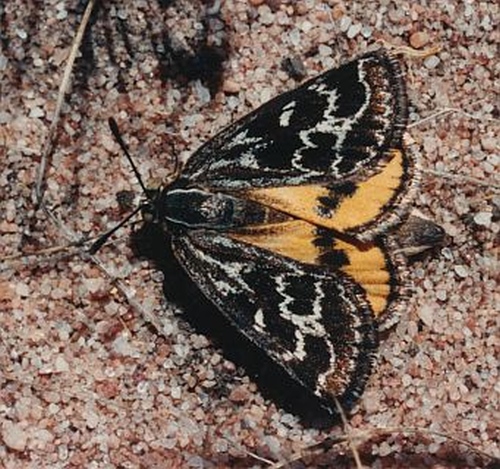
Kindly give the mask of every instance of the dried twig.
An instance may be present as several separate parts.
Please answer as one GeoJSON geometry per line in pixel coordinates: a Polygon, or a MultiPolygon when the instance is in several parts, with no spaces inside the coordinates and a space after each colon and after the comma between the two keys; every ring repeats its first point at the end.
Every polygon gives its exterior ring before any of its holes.
{"type": "Polygon", "coordinates": [[[36,201],[39,206],[43,206],[43,184],[48,163],[54,148],[55,135],[57,130],[64,100],[70,86],[70,80],[77,54],[79,49],[96,0],[89,0],[76,35],[73,41],[67,63],[64,71],[62,80],[59,88],[56,106],[42,152],[41,160],[38,170],[35,189],[36,201]]]}

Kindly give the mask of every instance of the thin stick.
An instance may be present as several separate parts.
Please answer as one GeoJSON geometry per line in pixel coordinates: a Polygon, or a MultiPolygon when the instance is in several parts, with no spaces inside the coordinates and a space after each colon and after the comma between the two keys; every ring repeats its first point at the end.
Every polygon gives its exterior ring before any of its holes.
{"type": "Polygon", "coordinates": [[[500,189],[500,184],[496,182],[487,180],[483,180],[470,176],[452,173],[424,168],[422,168],[421,172],[437,176],[454,180],[461,180],[469,182],[492,189],[500,189]]]}
{"type": "Polygon", "coordinates": [[[430,56],[434,55],[442,50],[442,46],[438,44],[422,50],[419,50],[408,46],[396,45],[384,40],[378,40],[377,42],[381,44],[384,47],[390,50],[392,54],[408,56],[414,58],[426,58],[430,56]]]}
{"type": "Polygon", "coordinates": [[[330,450],[335,444],[348,443],[351,445],[355,440],[359,444],[363,444],[367,442],[372,438],[378,436],[401,434],[421,434],[436,437],[440,437],[445,439],[462,445],[466,447],[474,453],[487,460],[496,462],[500,460],[496,456],[487,453],[479,449],[475,446],[465,440],[445,433],[416,427],[388,427],[386,428],[375,428],[363,431],[356,431],[349,434],[340,435],[333,438],[328,437],[322,442],[317,443],[306,448],[291,456],[288,460],[277,463],[271,466],[271,469],[283,469],[293,463],[303,459],[306,455],[305,451],[308,450],[312,453],[317,451],[322,447],[326,447],[326,450],[330,450]]]}
{"type": "Polygon", "coordinates": [[[363,465],[358,451],[354,441],[350,436],[351,435],[349,423],[345,414],[344,410],[341,405],[337,398],[334,399],[337,411],[341,418],[342,423],[344,428],[346,432],[346,437],[357,468],[359,469],[363,469],[363,465]]]}
{"type": "Polygon", "coordinates": [[[447,115],[451,113],[456,113],[464,116],[473,120],[479,120],[498,121],[496,118],[479,116],[467,112],[461,109],[451,107],[447,107],[440,110],[418,121],[412,123],[408,125],[408,129],[419,126],[427,121],[434,120],[444,115],[447,115]]]}
{"type": "Polygon", "coordinates": [[[60,85],[55,109],[47,137],[42,151],[42,155],[37,175],[35,191],[36,199],[39,206],[42,204],[43,196],[43,185],[46,171],[49,159],[52,155],[54,147],[54,138],[57,129],[64,100],[70,85],[70,80],[75,60],[79,49],[96,0],[89,0],[71,48],[67,63],[63,74],[63,78],[60,85]]]}

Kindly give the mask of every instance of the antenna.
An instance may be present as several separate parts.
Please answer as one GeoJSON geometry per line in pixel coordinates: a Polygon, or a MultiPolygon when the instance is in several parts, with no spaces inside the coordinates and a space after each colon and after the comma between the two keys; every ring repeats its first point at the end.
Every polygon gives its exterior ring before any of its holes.
{"type": "MultiPolygon", "coordinates": [[[[152,200],[142,180],[139,172],[133,160],[128,151],[127,147],[120,134],[118,126],[114,118],[110,117],[108,121],[109,126],[112,133],[117,142],[126,156],[141,187],[144,193],[149,200],[152,200]]],[[[102,235],[90,246],[89,251],[91,255],[95,254],[107,241],[113,234],[123,226],[141,210],[145,206],[142,204],[136,208],[120,222],[118,224],[102,235]]]]}
{"type": "Polygon", "coordinates": [[[121,221],[115,226],[105,233],[100,236],[90,247],[88,252],[92,255],[96,253],[107,241],[113,234],[123,226],[143,208],[141,204],[131,212],[126,218],[121,221]]]}
{"type": "Polygon", "coordinates": [[[117,142],[120,146],[122,150],[125,154],[142,189],[148,199],[150,199],[148,192],[143,182],[139,172],[133,160],[128,151],[127,147],[120,134],[118,126],[114,118],[110,117],[108,121],[109,126],[112,133],[117,142]]]}

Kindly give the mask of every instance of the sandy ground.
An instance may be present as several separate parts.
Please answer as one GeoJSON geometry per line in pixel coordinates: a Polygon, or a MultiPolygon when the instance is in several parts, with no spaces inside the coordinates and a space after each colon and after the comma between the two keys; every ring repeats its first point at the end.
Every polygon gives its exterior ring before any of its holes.
{"type": "MultiPolygon", "coordinates": [[[[72,89],[63,107],[55,146],[47,167],[45,202],[53,218],[34,206],[33,189],[42,149],[47,139],[66,60],[85,7],[78,3],[46,0],[41,5],[9,0],[1,4],[0,210],[1,262],[0,285],[0,467],[13,468],[269,467],[268,461],[285,463],[303,449],[347,430],[339,426],[327,431],[304,427],[298,419],[264,398],[244,372],[225,359],[210,339],[196,332],[162,297],[162,275],[134,256],[127,244],[129,229],[125,229],[92,260],[78,248],[12,260],[11,256],[56,247],[108,229],[124,217],[116,202],[117,191],[140,190],[107,127],[107,118],[114,115],[147,181],[161,180],[171,172],[175,154],[182,160],[223,126],[297,83],[281,66],[282,59],[296,58],[308,77],[373,48],[376,40],[422,49],[441,44],[441,51],[424,59],[404,58],[411,104],[409,129],[424,172],[415,207],[446,229],[451,241],[435,253],[407,267],[413,294],[401,304],[402,318],[381,345],[379,364],[356,410],[349,416],[351,434],[373,435],[358,449],[366,467],[493,467],[494,463],[477,451],[500,457],[498,266],[499,197],[498,78],[499,8],[497,2],[458,1],[402,2],[282,1],[224,1],[203,26],[208,10],[199,2],[106,2],[94,15],[72,74],[72,89]],[[167,62],[168,47],[203,54],[203,44],[219,44],[219,55],[207,57],[200,82],[198,63],[181,54],[167,62]],[[402,427],[430,430],[466,441],[471,447],[424,433],[404,435],[402,427]],[[381,436],[377,429],[391,429],[381,436]],[[152,317],[160,332],[150,325],[152,317]]],[[[293,467],[355,467],[349,449],[337,447],[301,458],[293,467]]]]}

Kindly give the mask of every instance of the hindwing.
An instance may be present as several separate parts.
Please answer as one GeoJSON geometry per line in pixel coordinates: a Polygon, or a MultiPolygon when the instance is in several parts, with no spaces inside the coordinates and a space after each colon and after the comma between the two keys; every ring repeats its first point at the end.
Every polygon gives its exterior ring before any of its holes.
{"type": "Polygon", "coordinates": [[[289,376],[318,397],[328,401],[330,408],[334,408],[332,397],[336,397],[349,408],[361,393],[368,378],[377,345],[377,327],[364,290],[342,271],[326,269],[322,266],[304,263],[231,238],[225,234],[207,230],[196,230],[173,238],[173,251],[181,265],[203,293],[238,330],[269,355],[275,363],[285,369],[289,376]]]}
{"type": "Polygon", "coordinates": [[[231,238],[266,250],[285,257],[331,271],[330,275],[335,276],[340,271],[361,287],[372,310],[374,316],[378,322],[383,322],[390,316],[392,303],[397,293],[398,283],[396,268],[386,252],[386,246],[382,240],[366,243],[358,243],[354,244],[354,240],[341,240],[330,230],[316,226],[303,220],[291,220],[283,222],[249,227],[228,233],[231,238]]]}

